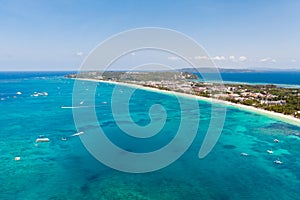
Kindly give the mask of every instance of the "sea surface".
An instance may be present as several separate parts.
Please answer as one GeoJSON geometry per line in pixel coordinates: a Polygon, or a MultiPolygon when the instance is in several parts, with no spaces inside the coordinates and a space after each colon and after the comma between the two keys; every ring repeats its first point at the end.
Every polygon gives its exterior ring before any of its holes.
{"type": "MultiPolygon", "coordinates": [[[[72,106],[72,95],[74,80],[63,78],[64,72],[29,72],[25,73],[16,72],[12,73],[0,73],[0,199],[18,199],[22,200],[43,199],[170,199],[223,199],[279,199],[286,200],[299,199],[300,193],[300,128],[265,116],[228,107],[225,123],[220,138],[213,150],[203,159],[198,159],[198,152],[210,123],[211,115],[211,105],[206,102],[199,101],[200,111],[200,121],[197,135],[191,146],[180,159],[167,167],[157,171],[143,174],[131,174],[117,171],[102,164],[90,155],[78,136],[70,137],[77,132],[73,119],[72,109],[62,109],[61,106],[72,106]],[[40,134],[51,139],[48,143],[35,143],[40,134]],[[47,92],[48,95],[31,96],[35,93],[47,92]],[[273,162],[278,159],[284,163],[278,165],[273,162]],[[273,150],[274,154],[268,154],[266,150],[273,150]],[[14,157],[21,157],[20,161],[15,161],[14,157]],[[247,153],[249,156],[242,156],[241,153],[247,153]],[[281,142],[274,143],[275,138],[281,142]],[[60,140],[63,136],[68,140],[60,140]]],[[[143,90],[136,90],[130,101],[131,118],[139,125],[147,125],[150,121],[148,111],[152,104],[159,104],[163,105],[168,114],[165,126],[158,136],[146,142],[128,137],[119,129],[112,116],[110,105],[112,91],[116,88],[114,84],[99,83],[95,93],[96,111],[100,126],[105,130],[105,134],[117,145],[132,152],[149,152],[160,148],[172,140],[177,131],[181,115],[179,103],[175,97],[143,90]]],[[[284,81],[283,84],[298,84],[284,81]]],[[[82,82],[88,87],[91,82],[82,82]]],[[[83,106],[88,104],[88,100],[84,100],[83,106]]],[[[91,125],[87,129],[96,128],[91,125]]],[[[123,87],[123,91],[129,88],[123,87]]]]}
{"type": "MultiPolygon", "coordinates": [[[[270,71],[266,72],[233,72],[235,73],[229,72],[222,72],[221,75],[222,80],[226,83],[237,83],[258,84],[275,84],[284,87],[294,87],[299,88],[300,86],[300,71],[270,71]]],[[[197,74],[200,78],[201,78],[201,74],[197,74]]],[[[212,80],[210,81],[214,81],[216,80],[212,80]]]]}

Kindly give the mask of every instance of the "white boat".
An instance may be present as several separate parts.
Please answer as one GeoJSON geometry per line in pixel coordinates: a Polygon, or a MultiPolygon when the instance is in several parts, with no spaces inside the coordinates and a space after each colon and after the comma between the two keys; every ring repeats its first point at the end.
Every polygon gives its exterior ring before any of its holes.
{"type": "Polygon", "coordinates": [[[23,94],[20,92],[15,93],[18,95],[19,95],[23,94]]]}
{"type": "Polygon", "coordinates": [[[78,136],[83,134],[85,133],[81,131],[81,132],[76,133],[71,135],[73,137],[74,136],[78,136]]]}
{"type": "Polygon", "coordinates": [[[267,153],[271,154],[275,153],[271,150],[267,150],[267,153]]]}
{"type": "Polygon", "coordinates": [[[244,152],[242,152],[241,155],[244,156],[248,156],[248,154],[244,152]]]}
{"type": "Polygon", "coordinates": [[[276,143],[277,143],[281,142],[277,139],[272,140],[276,143]]]}
{"type": "Polygon", "coordinates": [[[51,140],[48,138],[40,138],[36,139],[36,142],[49,142],[51,140]]]}
{"type": "Polygon", "coordinates": [[[21,157],[15,157],[14,160],[17,161],[21,160],[21,157]]]}
{"type": "Polygon", "coordinates": [[[279,160],[275,160],[274,163],[277,164],[283,164],[283,162],[279,160]]]}
{"type": "Polygon", "coordinates": [[[46,92],[34,92],[31,96],[37,97],[40,96],[48,96],[48,93],[46,92]]]}

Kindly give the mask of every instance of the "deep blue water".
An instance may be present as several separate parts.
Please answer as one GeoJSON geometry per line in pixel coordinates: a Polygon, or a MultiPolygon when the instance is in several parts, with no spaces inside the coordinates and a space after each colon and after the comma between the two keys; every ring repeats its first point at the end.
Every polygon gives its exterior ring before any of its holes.
{"type": "MultiPolygon", "coordinates": [[[[63,78],[60,73],[8,74],[9,78],[2,72],[0,83],[0,148],[0,199],[156,199],[299,199],[300,177],[300,128],[268,117],[228,107],[224,128],[217,144],[207,157],[203,159],[198,159],[198,153],[211,119],[211,104],[199,101],[201,115],[198,133],[190,148],[182,157],[169,166],[158,171],[144,174],[130,174],[117,171],[105,166],[92,157],[82,143],[79,137],[70,137],[77,132],[73,119],[72,109],[62,109],[61,106],[71,106],[74,80],[63,78]],[[41,134],[51,139],[49,143],[35,143],[36,138],[41,134]],[[47,92],[49,96],[30,96],[35,92],[47,92]],[[283,161],[282,165],[273,164],[276,159],[283,161]],[[280,143],[273,143],[274,138],[280,139],[280,143]],[[20,162],[13,159],[17,156],[21,156],[20,162]],[[266,153],[269,149],[274,151],[273,155],[266,153]],[[247,152],[249,156],[241,156],[241,152],[247,152]],[[16,95],[19,90],[22,95],[16,95]],[[60,139],[66,137],[66,142],[60,139]]],[[[113,142],[122,148],[134,152],[146,152],[156,150],[167,144],[176,134],[181,116],[179,104],[175,97],[143,90],[137,90],[130,102],[131,117],[138,125],[147,125],[150,121],[148,110],[152,104],[160,104],[164,106],[168,115],[166,124],[158,136],[144,141],[127,136],[117,126],[111,113],[111,94],[115,87],[113,84],[99,83],[95,92],[96,112],[99,122],[105,133],[113,142]]],[[[91,124],[87,123],[84,130],[94,129],[95,124],[91,124]]],[[[94,83],[81,81],[87,89],[94,83]]],[[[193,111],[185,111],[191,113],[189,120],[193,121],[193,111]]],[[[85,105],[89,104],[89,99],[82,99],[85,105]]],[[[121,91],[125,91],[129,88],[123,87],[121,91]]]]}
{"type": "Polygon", "coordinates": [[[32,71],[28,71],[16,72],[13,71],[9,72],[0,72],[0,80],[20,79],[35,78],[41,78],[57,76],[63,76],[69,73],[73,73],[75,72],[57,71],[50,71],[52,72],[44,71],[37,71],[39,72],[32,71]]]}
{"type": "Polygon", "coordinates": [[[226,81],[231,82],[255,83],[268,83],[286,85],[300,85],[300,71],[286,72],[283,71],[279,72],[257,72],[237,73],[221,73],[222,80],[226,82],[226,81]]]}

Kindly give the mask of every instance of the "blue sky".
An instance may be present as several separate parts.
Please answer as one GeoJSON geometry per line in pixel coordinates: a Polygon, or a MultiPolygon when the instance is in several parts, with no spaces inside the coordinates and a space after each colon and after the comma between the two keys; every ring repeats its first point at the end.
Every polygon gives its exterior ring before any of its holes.
{"type": "Polygon", "coordinates": [[[81,1],[53,0],[49,1],[37,0],[33,1],[11,0],[0,0],[0,70],[68,70],[77,69],[89,51],[102,41],[112,35],[128,29],[149,26],[169,28],[182,32],[193,38],[205,48],[213,59],[220,67],[243,68],[300,68],[300,1],[294,0],[251,0],[253,1],[243,0],[171,1],[139,0],[131,1],[126,0],[104,1],[81,1]]]}

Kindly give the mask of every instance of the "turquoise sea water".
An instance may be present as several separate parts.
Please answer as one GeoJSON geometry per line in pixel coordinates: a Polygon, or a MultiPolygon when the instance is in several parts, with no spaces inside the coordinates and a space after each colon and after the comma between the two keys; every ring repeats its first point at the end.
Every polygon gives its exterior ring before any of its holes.
{"type": "MultiPolygon", "coordinates": [[[[299,199],[300,193],[300,128],[260,115],[228,107],[225,125],[218,143],[210,154],[202,160],[198,158],[199,149],[210,122],[210,104],[203,102],[199,102],[201,110],[200,125],[196,139],[186,153],[179,159],[169,166],[159,171],[143,174],[133,174],[123,173],[109,168],[101,164],[90,155],[82,144],[79,137],[68,137],[77,132],[73,121],[71,109],[62,109],[61,106],[72,106],[72,98],[73,80],[67,79],[49,74],[31,76],[7,78],[2,76],[0,82],[0,116],[0,199],[176,199],[299,199]],[[51,139],[50,143],[40,143],[36,146],[35,140],[41,134],[51,139]],[[30,96],[35,92],[47,92],[49,96],[30,96]],[[284,163],[279,166],[272,161],[279,159],[284,163]],[[20,162],[13,159],[17,156],[21,156],[20,162]],[[241,156],[241,152],[247,152],[249,156],[241,156]],[[274,154],[267,154],[268,149],[273,150],[274,154]],[[272,142],[275,138],[280,139],[279,143],[272,142]],[[22,91],[22,95],[16,95],[17,91],[22,91]],[[67,137],[67,141],[62,141],[61,137],[67,137]]],[[[141,125],[146,125],[150,120],[147,112],[150,106],[155,103],[160,103],[166,108],[168,115],[167,122],[160,137],[148,142],[144,142],[127,137],[122,132],[116,125],[112,117],[110,107],[110,95],[115,85],[100,83],[96,92],[96,110],[100,125],[104,129],[107,136],[119,146],[130,151],[137,152],[151,151],[160,148],[173,138],[177,130],[180,117],[178,102],[174,97],[142,90],[136,91],[130,103],[132,119],[141,125]]]]}

